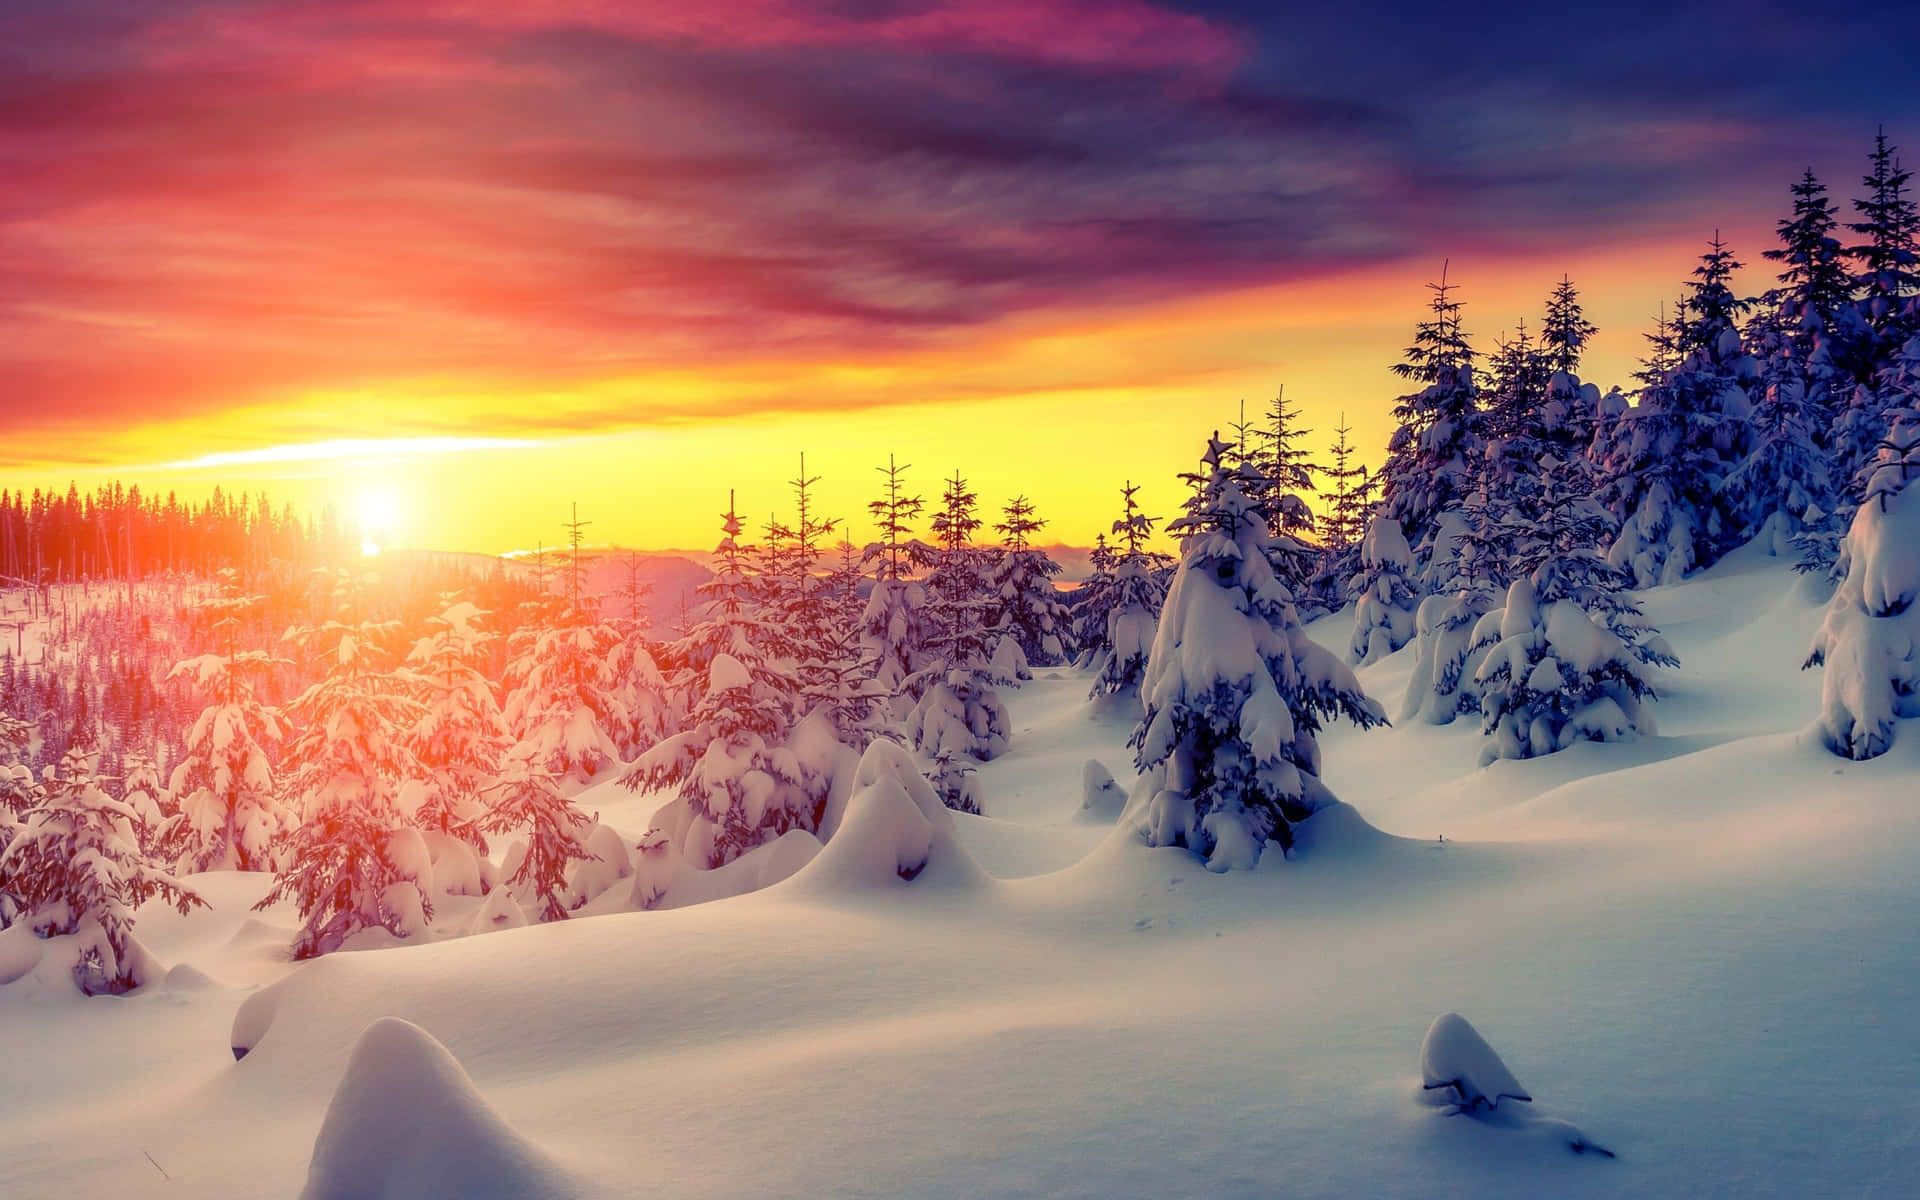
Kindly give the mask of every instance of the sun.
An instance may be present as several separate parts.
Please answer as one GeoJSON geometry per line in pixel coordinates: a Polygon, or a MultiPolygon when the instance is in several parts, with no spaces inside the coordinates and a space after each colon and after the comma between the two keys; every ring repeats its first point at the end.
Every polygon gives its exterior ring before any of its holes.
{"type": "Polygon", "coordinates": [[[355,499],[354,506],[364,556],[370,557],[378,555],[384,547],[392,543],[401,513],[400,505],[392,492],[377,488],[369,488],[359,492],[355,499]]]}

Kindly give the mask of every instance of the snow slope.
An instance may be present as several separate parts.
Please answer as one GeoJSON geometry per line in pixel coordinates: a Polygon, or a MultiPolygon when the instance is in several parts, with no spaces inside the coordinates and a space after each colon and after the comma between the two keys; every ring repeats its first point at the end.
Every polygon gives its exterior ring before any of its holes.
{"type": "MultiPolygon", "coordinates": [[[[985,817],[955,817],[953,837],[977,865],[876,883],[809,867],[768,890],[720,902],[335,955],[295,968],[284,959],[292,913],[247,914],[261,877],[195,876],[216,907],[185,918],[143,911],[140,935],[177,975],[129,998],[80,999],[64,979],[29,976],[0,990],[0,1196],[296,1196],[306,1184],[316,1136],[361,1036],[385,1017],[409,1022],[446,1049],[379,1027],[456,1083],[418,1098],[468,1114],[458,1128],[509,1130],[490,1152],[592,1196],[1478,1196],[1907,1195],[1920,1128],[1919,927],[1915,922],[1920,737],[1864,765],[1831,757],[1803,729],[1818,712],[1819,679],[1796,671],[1820,608],[1780,564],[1739,554],[1700,579],[1644,597],[1684,664],[1655,710],[1663,735],[1475,769],[1480,739],[1473,723],[1326,733],[1324,779],[1347,802],[1303,824],[1295,860],[1215,877],[1180,849],[1150,850],[1081,814],[1083,764],[1096,757],[1126,785],[1132,778],[1125,716],[1089,705],[1077,674],[1050,670],[1008,697],[1014,748],[978,774],[985,817]],[[1538,1121],[1511,1125],[1448,1118],[1423,1098],[1420,1045],[1436,1015],[1464,1013],[1552,1118],[1573,1122],[1620,1157],[1575,1156],[1538,1121]],[[236,1063],[228,1045],[243,1004],[248,1055],[236,1063]]],[[[1360,672],[1391,710],[1411,664],[1404,650],[1360,672]]],[[[647,804],[605,799],[602,819],[637,834],[647,804]]],[[[1309,630],[1324,645],[1341,646],[1349,630],[1338,615],[1309,630]]]]}

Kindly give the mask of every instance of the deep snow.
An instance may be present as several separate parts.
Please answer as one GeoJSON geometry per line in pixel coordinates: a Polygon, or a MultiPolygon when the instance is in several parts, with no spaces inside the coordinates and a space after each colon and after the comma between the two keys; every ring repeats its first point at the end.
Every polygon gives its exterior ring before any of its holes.
{"type": "MultiPolygon", "coordinates": [[[[63,972],[34,968],[0,992],[0,1196],[297,1196],[306,1184],[316,1138],[357,1043],[384,1017],[406,1020],[430,1037],[376,1032],[434,1067],[444,1087],[389,1087],[390,1101],[455,1113],[441,1147],[493,1128],[498,1154],[596,1196],[1434,1196],[1908,1195],[1920,1136],[1920,923],[1915,923],[1920,736],[1865,764],[1834,758],[1808,729],[1819,710],[1819,672],[1798,672],[1821,602],[1778,561],[1743,551],[1698,579],[1642,597],[1684,665],[1657,675],[1659,735],[1478,768],[1478,722],[1324,733],[1325,782],[1346,802],[1302,824],[1295,858],[1216,877],[1182,849],[1151,850],[1082,809],[1089,757],[1130,785],[1127,715],[1087,700],[1084,675],[1050,669],[1008,696],[1012,748],[978,773],[985,816],[952,818],[960,856],[905,883],[815,859],[772,888],[728,900],[467,935],[482,900],[447,900],[435,940],[288,963],[293,913],[250,914],[264,875],[194,875],[211,911],[142,910],[138,934],[172,974],[127,998],[80,998],[63,972]],[[1437,1015],[1466,1014],[1551,1116],[1573,1121],[1620,1157],[1574,1155],[1542,1126],[1449,1118],[1422,1093],[1421,1040],[1437,1015]],[[229,1052],[243,1003],[247,1057],[229,1052]]],[[[600,786],[581,805],[636,840],[657,802],[600,786]]],[[[1396,712],[1412,648],[1359,670],[1369,693],[1396,712]]],[[[870,818],[911,827],[900,795],[880,787],[870,818]]],[[[1323,647],[1346,644],[1351,612],[1309,627],[1323,647]]]]}

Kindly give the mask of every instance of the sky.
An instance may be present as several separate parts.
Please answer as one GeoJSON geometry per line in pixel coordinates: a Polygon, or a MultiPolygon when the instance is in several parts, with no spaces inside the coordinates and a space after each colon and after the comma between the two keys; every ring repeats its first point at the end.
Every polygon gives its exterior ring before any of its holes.
{"type": "Polygon", "coordinates": [[[1920,140],[1916,5],[1622,2],[1587,6],[983,0],[517,0],[3,0],[0,35],[0,487],[92,486],[109,477],[196,497],[217,483],[312,509],[331,503],[388,543],[491,552],[556,542],[575,502],[594,540],[644,547],[710,547],[732,488],[751,525],[786,509],[802,451],[822,508],[868,536],[864,508],[891,453],[930,500],[957,469],[991,508],[1024,492],[1060,540],[1084,546],[1114,518],[1121,482],[1139,481],[1150,512],[1170,513],[1207,434],[1285,385],[1323,445],[1343,412],[1369,462],[1382,457],[1400,353],[1444,260],[1481,347],[1522,317],[1535,325],[1549,286],[1569,273],[1600,328],[1585,375],[1625,383],[1657,304],[1674,294],[1716,227],[1765,287],[1763,250],[1803,168],[1852,197],[1877,125],[1902,144],[1920,140]]]}

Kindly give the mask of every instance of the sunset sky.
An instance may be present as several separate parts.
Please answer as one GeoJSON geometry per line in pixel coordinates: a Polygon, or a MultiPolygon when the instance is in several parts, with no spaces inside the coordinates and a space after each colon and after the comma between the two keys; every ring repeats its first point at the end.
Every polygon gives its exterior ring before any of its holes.
{"type": "Polygon", "coordinates": [[[215,483],[379,521],[389,543],[494,551],[554,542],[575,500],[594,540],[652,547],[710,547],[730,485],[754,522],[780,507],[803,449],[828,511],[864,520],[878,465],[895,452],[930,499],[957,466],[991,505],[1025,491],[1061,540],[1084,545],[1110,521],[1122,479],[1143,480],[1150,511],[1168,513],[1206,433],[1284,382],[1324,441],[1341,409],[1376,463],[1399,382],[1389,373],[1445,257],[1483,348],[1570,272],[1602,330],[1586,375],[1624,383],[1656,305],[1676,292],[1708,234],[1724,229],[1757,291],[1789,183],[1808,165],[1850,200],[1877,123],[1903,146],[1920,140],[1913,4],[1616,3],[1586,13],[1554,6],[987,0],[708,0],[695,4],[579,0],[5,0],[0,5],[0,487],[91,486],[109,476],[198,497],[215,483]]]}

